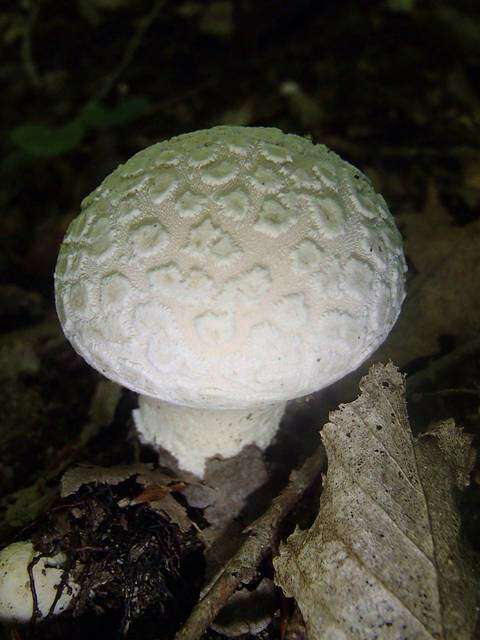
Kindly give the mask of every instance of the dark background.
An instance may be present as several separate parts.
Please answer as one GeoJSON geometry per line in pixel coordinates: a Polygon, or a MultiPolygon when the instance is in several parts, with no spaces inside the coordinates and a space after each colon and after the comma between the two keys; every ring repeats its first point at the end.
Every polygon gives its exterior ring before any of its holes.
{"type": "Polygon", "coordinates": [[[442,200],[457,223],[466,224],[478,215],[478,193],[462,181],[469,161],[478,161],[480,29],[478,3],[404,0],[362,1],[183,1],[73,0],[69,1],[27,0],[2,4],[0,11],[3,144],[1,204],[2,226],[0,277],[2,283],[14,283],[49,295],[58,242],[69,219],[78,211],[80,199],[96,186],[118,163],[145,146],[179,133],[220,123],[275,126],[330,144],[337,152],[365,169],[388,174],[390,184],[381,185],[394,213],[412,205],[419,209],[424,202],[426,183],[434,177],[442,200]]]}
{"type": "MultiPolygon", "coordinates": [[[[22,500],[26,505],[44,498],[66,465],[79,460],[108,464],[131,462],[131,432],[124,424],[97,439],[93,448],[82,437],[101,378],[74,354],[59,330],[53,303],[53,272],[60,242],[69,222],[77,215],[81,199],[118,165],[141,148],[180,133],[221,124],[276,126],[326,144],[367,173],[388,203],[404,236],[409,269],[408,294],[400,320],[376,360],[390,358],[409,374],[427,371],[432,364],[466,346],[468,354],[443,372],[430,387],[410,399],[409,412],[416,429],[452,415],[468,432],[479,434],[480,365],[478,361],[480,318],[480,6],[476,0],[357,0],[335,1],[189,0],[138,2],[131,0],[28,0],[0,4],[0,60],[2,143],[0,203],[0,499],[1,532],[6,541],[29,516],[12,518],[8,506],[22,500]]],[[[477,470],[464,504],[465,531],[478,548],[480,475],[477,470]]],[[[359,372],[327,394],[323,411],[355,396],[359,372]]],[[[135,399],[124,393],[125,417],[135,399]]]]}

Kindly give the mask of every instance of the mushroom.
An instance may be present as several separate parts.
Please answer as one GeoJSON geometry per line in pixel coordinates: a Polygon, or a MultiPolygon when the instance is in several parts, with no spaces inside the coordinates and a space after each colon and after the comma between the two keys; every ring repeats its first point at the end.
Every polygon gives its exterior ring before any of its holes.
{"type": "Polygon", "coordinates": [[[47,616],[57,596],[57,591],[61,591],[53,609],[52,613],[56,615],[67,609],[78,590],[78,585],[69,577],[65,582],[65,586],[61,587],[63,573],[62,566],[65,561],[65,554],[59,553],[52,557],[41,556],[34,549],[31,541],[19,541],[11,544],[0,551],[0,620],[9,623],[27,623],[33,615],[33,596],[28,569],[33,560],[31,574],[37,602],[38,610],[42,617],[47,616]]]}
{"type": "Polygon", "coordinates": [[[405,263],[401,238],[385,202],[362,173],[326,147],[273,128],[222,126],[181,135],[142,150],[114,171],[83,201],[81,214],[71,223],[61,248],[55,274],[56,307],[65,335],[86,361],[109,378],[141,394],[133,417],[142,441],[170,451],[183,469],[202,477],[208,458],[233,456],[250,443],[265,449],[276,432],[288,401],[326,387],[361,365],[385,339],[398,316],[404,296],[405,263]]]}

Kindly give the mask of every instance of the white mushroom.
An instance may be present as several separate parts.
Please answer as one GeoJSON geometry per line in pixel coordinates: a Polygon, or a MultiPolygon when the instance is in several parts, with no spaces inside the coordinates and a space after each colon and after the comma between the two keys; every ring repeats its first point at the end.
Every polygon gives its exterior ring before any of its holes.
{"type": "Polygon", "coordinates": [[[182,135],[143,150],[115,170],[83,203],[81,212],[68,229],[57,263],[55,282],[57,309],[65,334],[84,359],[108,377],[140,393],[139,408],[133,417],[143,441],[169,449],[182,468],[202,476],[208,457],[236,455],[247,443],[266,447],[277,430],[286,402],[329,385],[359,366],[383,342],[397,318],[404,296],[405,263],[400,235],[382,197],[375,193],[366,176],[325,147],[275,129],[224,126],[182,135]]]}
{"type": "MultiPolygon", "coordinates": [[[[28,567],[34,558],[39,555],[34,549],[31,541],[22,541],[10,544],[0,552],[0,620],[9,623],[26,623],[31,619],[33,611],[33,598],[28,567]]],[[[53,604],[60,586],[63,574],[62,566],[65,561],[65,556],[60,553],[52,557],[42,557],[32,566],[32,573],[39,612],[43,618],[48,614],[53,604]]],[[[68,608],[74,596],[78,591],[78,587],[73,580],[68,579],[55,606],[53,613],[58,614],[68,608]]]]}

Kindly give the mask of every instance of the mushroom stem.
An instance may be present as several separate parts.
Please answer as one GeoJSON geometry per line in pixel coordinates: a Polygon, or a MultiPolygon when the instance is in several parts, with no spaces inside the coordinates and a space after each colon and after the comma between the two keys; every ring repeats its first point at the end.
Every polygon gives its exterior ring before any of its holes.
{"type": "Polygon", "coordinates": [[[181,468],[203,478],[207,459],[216,456],[225,458],[237,455],[246,445],[255,444],[262,450],[266,448],[277,431],[286,406],[285,402],[239,409],[201,409],[182,406],[141,395],[139,399],[139,409],[133,412],[135,425],[142,441],[155,447],[161,446],[175,456],[181,468]]]}

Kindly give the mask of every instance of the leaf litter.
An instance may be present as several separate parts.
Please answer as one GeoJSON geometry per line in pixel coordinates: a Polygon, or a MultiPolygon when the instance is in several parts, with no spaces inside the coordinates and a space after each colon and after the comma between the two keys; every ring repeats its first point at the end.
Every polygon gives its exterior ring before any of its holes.
{"type": "Polygon", "coordinates": [[[477,612],[478,576],[460,533],[460,518],[457,506],[460,490],[465,486],[474,461],[470,437],[448,420],[416,438],[411,434],[405,402],[405,379],[393,365],[374,365],[360,384],[361,396],[332,413],[321,434],[327,452],[329,463],[318,516],[310,529],[296,532],[281,547],[279,557],[275,558],[276,581],[286,594],[296,599],[306,623],[309,640],[384,639],[423,639],[466,640],[472,638],[477,612]]]}
{"type": "MultiPolygon", "coordinates": [[[[162,626],[162,637],[172,637],[198,598],[204,575],[203,545],[198,528],[190,518],[185,507],[176,497],[186,485],[147,464],[140,463],[108,468],[89,465],[71,468],[62,478],[62,496],[35,525],[31,534],[34,547],[43,555],[50,556],[62,551],[65,555],[64,578],[58,588],[60,593],[70,575],[79,587],[71,608],[63,616],[47,617],[38,630],[32,631],[36,638],[55,636],[69,618],[89,618],[91,631],[99,634],[105,626],[118,629],[119,637],[132,634],[154,639],[160,619],[162,626]]],[[[69,625],[69,635],[73,639],[79,626],[69,625]]]]}

